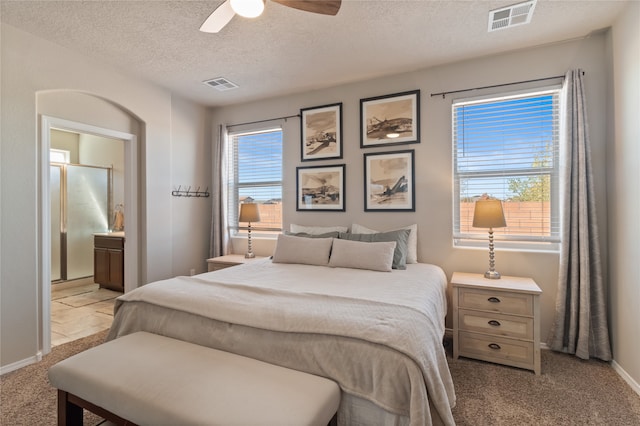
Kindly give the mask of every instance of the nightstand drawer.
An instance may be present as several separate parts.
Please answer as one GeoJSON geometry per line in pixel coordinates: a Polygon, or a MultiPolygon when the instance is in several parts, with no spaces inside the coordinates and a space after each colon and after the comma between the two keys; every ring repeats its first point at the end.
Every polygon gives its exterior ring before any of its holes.
{"type": "Polygon", "coordinates": [[[510,337],[533,340],[534,334],[534,321],[532,317],[519,317],[488,312],[483,312],[460,309],[458,314],[459,316],[458,326],[460,330],[471,331],[500,336],[510,337]]]}
{"type": "Polygon", "coordinates": [[[459,336],[459,356],[466,356],[487,361],[500,363],[522,367],[532,366],[534,362],[534,347],[533,342],[523,341],[460,331],[459,336]]]}
{"type": "Polygon", "coordinates": [[[467,308],[522,315],[533,315],[533,296],[529,294],[509,292],[509,293],[492,290],[487,290],[464,288],[459,288],[459,308],[467,308]]]}

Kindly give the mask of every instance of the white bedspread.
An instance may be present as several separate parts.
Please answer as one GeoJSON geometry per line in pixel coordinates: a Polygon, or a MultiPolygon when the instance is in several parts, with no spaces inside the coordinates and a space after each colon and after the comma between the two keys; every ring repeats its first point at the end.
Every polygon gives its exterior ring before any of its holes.
{"type": "MultiPolygon", "coordinates": [[[[442,343],[446,310],[446,277],[441,269],[433,265],[411,263],[405,271],[381,272],[302,265],[276,264],[267,259],[192,277],[178,277],[145,285],[117,299],[115,316],[109,339],[142,330],[225,350],[330,378],[339,383],[343,392],[369,401],[388,412],[409,419],[410,425],[453,424],[451,409],[455,403],[454,391],[442,343]]],[[[350,407],[341,407],[346,413],[350,407]]]]}

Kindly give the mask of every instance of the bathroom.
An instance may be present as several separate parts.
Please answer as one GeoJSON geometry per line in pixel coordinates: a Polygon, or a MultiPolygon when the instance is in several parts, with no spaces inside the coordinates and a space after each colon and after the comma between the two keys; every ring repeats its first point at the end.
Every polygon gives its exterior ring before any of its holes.
{"type": "Polygon", "coordinates": [[[55,346],[109,327],[112,319],[113,299],[123,292],[124,270],[124,142],[121,140],[63,130],[51,129],[50,138],[50,188],[51,222],[52,344],[55,346]],[[105,249],[94,244],[94,240],[107,243],[105,249]],[[109,279],[109,267],[112,271],[113,279],[109,279]]]}

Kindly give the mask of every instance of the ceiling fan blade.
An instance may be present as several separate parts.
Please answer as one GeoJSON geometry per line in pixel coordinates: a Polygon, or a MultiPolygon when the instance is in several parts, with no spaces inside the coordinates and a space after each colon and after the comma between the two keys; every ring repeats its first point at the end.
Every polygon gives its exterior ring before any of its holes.
{"type": "Polygon", "coordinates": [[[327,15],[336,15],[341,7],[341,0],[271,0],[282,5],[300,10],[309,12],[327,15]]]}
{"type": "Polygon", "coordinates": [[[231,7],[230,0],[227,0],[213,11],[200,27],[200,31],[210,33],[218,33],[221,29],[225,27],[235,15],[235,13],[231,7]]]}

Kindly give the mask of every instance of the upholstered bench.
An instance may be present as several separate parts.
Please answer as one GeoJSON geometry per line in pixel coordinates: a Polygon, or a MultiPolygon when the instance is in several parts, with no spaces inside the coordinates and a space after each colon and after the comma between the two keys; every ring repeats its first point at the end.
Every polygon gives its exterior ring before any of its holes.
{"type": "Polygon", "coordinates": [[[83,407],[116,424],[163,425],[326,425],[334,422],[340,399],[340,390],[337,384],[325,378],[273,365],[245,357],[145,332],[137,332],[105,343],[62,361],[49,369],[49,380],[58,390],[58,425],[82,425],[83,407]]]}

